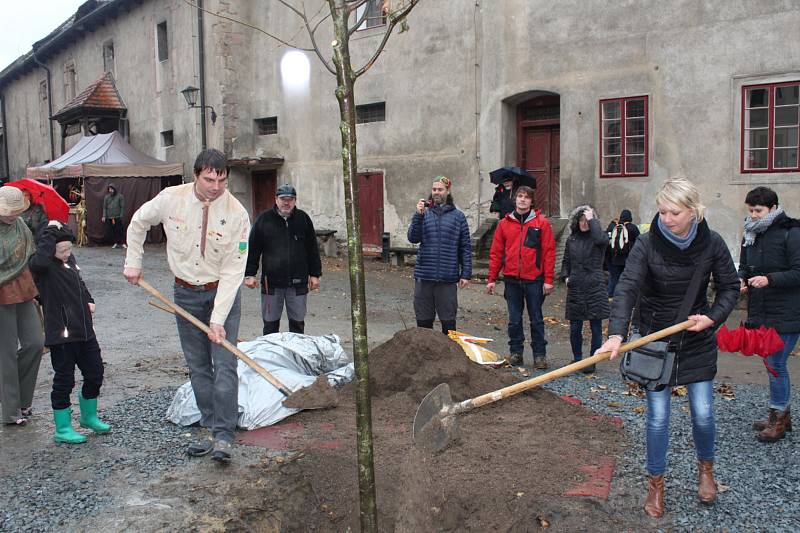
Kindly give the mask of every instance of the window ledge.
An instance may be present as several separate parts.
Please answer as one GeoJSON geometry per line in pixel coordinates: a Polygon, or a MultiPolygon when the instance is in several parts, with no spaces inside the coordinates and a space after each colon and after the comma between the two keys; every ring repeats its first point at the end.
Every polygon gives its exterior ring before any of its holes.
{"type": "Polygon", "coordinates": [[[747,185],[756,184],[781,184],[790,183],[797,184],[800,180],[800,172],[795,171],[791,172],[764,172],[736,173],[730,183],[735,184],[747,185]]]}

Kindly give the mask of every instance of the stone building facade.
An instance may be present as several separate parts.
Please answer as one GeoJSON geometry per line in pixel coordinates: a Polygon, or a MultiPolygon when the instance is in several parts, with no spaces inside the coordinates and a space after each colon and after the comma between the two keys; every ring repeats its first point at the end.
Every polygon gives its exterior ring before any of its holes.
{"type": "MultiPolygon", "coordinates": [[[[452,176],[456,203],[467,213],[473,231],[489,218],[488,207],[493,191],[488,172],[503,165],[522,166],[538,176],[537,203],[552,217],[565,217],[576,204],[592,203],[606,222],[623,208],[632,209],[637,222],[648,222],[655,212],[654,193],[668,176],[685,175],[699,184],[711,223],[735,252],[740,238],[744,194],[757,183],[774,187],[790,214],[800,215],[798,152],[798,89],[800,85],[800,0],[645,0],[635,3],[592,0],[458,0],[454,2],[423,0],[410,16],[408,32],[393,35],[377,64],[357,82],[359,165],[363,171],[365,242],[374,244],[384,230],[396,242],[403,242],[415,201],[428,193],[432,175],[452,176]]],[[[1,175],[21,178],[26,168],[60,156],[59,127],[51,150],[48,117],[110,69],[127,108],[127,127],[131,143],[145,153],[189,167],[201,144],[200,112],[188,109],[180,91],[187,85],[199,86],[198,11],[182,0],[89,0],[69,21],[0,73],[1,175]]],[[[298,18],[277,2],[204,1],[205,102],[219,114],[215,123],[205,120],[208,146],[222,148],[234,162],[229,188],[254,213],[268,206],[276,183],[291,182],[299,188],[299,205],[313,215],[318,226],[344,231],[343,196],[335,80],[311,52],[304,52],[310,66],[308,81],[291,82],[280,68],[289,50],[262,33],[211,13],[237,19],[304,46],[308,44],[298,18]]],[[[377,8],[351,40],[355,65],[364,61],[381,40],[385,26],[377,8]]],[[[330,37],[322,27],[318,40],[327,56],[330,37]]],[[[67,137],[66,149],[80,137],[67,137]]]]}

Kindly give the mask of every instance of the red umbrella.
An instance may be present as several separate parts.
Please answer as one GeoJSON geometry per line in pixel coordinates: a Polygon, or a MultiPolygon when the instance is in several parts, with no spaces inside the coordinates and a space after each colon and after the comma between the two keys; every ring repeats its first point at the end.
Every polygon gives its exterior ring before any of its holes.
{"type": "Polygon", "coordinates": [[[68,222],[69,212],[69,206],[66,202],[54,188],[50,186],[29,178],[24,178],[7,184],[15,187],[30,193],[32,202],[42,205],[46,216],[51,220],[57,220],[65,224],[68,222]]]}
{"type": "Polygon", "coordinates": [[[717,343],[720,350],[727,352],[739,352],[746,356],[758,355],[763,358],[766,368],[772,375],[777,377],[777,373],[767,362],[767,357],[784,348],[784,344],[777,332],[774,328],[762,326],[756,329],[746,328],[743,324],[733,330],[729,330],[725,324],[717,332],[717,343]]]}

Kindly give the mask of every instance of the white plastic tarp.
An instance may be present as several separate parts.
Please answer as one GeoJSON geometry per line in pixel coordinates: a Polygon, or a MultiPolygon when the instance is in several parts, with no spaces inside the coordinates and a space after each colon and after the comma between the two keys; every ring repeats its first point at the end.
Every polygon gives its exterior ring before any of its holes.
{"type": "MultiPolygon", "coordinates": [[[[256,338],[252,341],[239,343],[238,347],[292,391],[311,385],[319,375],[325,374],[331,386],[340,387],[354,378],[354,367],[351,356],[344,351],[337,335],[312,336],[293,333],[276,333],[256,338]]],[[[285,396],[244,362],[238,361],[239,389],[238,393],[239,411],[239,427],[250,430],[274,424],[301,410],[282,406],[285,396]]],[[[175,424],[187,426],[200,421],[200,413],[197,407],[191,383],[187,382],[179,388],[165,417],[175,424]]]]}

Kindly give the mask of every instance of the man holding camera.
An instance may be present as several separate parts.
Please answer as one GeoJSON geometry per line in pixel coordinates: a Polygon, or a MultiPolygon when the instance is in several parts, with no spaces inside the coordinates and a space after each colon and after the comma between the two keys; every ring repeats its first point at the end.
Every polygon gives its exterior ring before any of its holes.
{"type": "Polygon", "coordinates": [[[415,285],[414,298],[414,308],[418,327],[432,328],[437,314],[441,323],[443,334],[455,329],[458,304],[457,289],[467,286],[472,273],[471,246],[469,230],[465,215],[454,206],[451,191],[452,181],[446,177],[440,176],[434,178],[429,199],[419,199],[407,235],[409,242],[420,245],[414,272],[415,285]]]}

